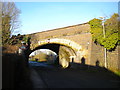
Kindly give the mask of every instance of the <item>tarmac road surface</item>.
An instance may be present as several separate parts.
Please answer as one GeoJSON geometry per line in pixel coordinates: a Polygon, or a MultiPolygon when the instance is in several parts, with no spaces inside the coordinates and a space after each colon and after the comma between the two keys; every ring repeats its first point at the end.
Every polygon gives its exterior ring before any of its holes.
{"type": "Polygon", "coordinates": [[[35,65],[31,65],[31,71],[33,72],[32,79],[34,83],[34,88],[120,88],[120,77],[117,76],[112,73],[110,73],[106,71],[95,71],[91,70],[93,71],[86,69],[77,68],[73,68],[63,69],[63,68],[50,65],[47,66],[46,63],[44,67],[44,65],[40,66],[36,65],[35,67],[35,65]]]}

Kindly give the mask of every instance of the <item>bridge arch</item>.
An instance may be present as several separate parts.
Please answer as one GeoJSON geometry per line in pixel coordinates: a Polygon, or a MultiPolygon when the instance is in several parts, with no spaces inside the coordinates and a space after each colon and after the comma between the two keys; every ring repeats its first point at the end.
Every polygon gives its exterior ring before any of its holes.
{"type": "Polygon", "coordinates": [[[38,43],[33,43],[31,44],[31,48],[32,50],[39,46],[42,46],[43,45],[52,43],[64,45],[69,47],[77,51],[81,51],[82,50],[82,46],[73,41],[68,39],[58,38],[54,38],[50,39],[46,39],[38,41],[36,42],[38,43]]]}
{"type": "Polygon", "coordinates": [[[55,52],[59,55],[59,63],[64,67],[68,67],[69,63],[69,62],[73,62],[73,58],[75,60],[80,60],[80,58],[84,55],[82,55],[84,52],[81,45],[80,45],[73,41],[66,39],[59,38],[55,38],[53,39],[45,39],[37,42],[35,45],[35,42],[33,46],[32,44],[31,47],[32,52],[38,49],[49,49],[55,52]]]}

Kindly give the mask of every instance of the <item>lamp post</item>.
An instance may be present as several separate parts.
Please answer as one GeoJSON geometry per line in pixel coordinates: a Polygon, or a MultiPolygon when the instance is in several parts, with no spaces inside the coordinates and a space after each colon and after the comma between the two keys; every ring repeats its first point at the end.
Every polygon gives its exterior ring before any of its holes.
{"type": "MultiPolygon", "coordinates": [[[[104,49],[104,56],[105,68],[107,68],[107,51],[105,47],[104,49]]],[[[100,17],[102,20],[103,32],[104,38],[106,38],[105,33],[105,27],[104,23],[105,21],[105,17],[100,17]]]]}

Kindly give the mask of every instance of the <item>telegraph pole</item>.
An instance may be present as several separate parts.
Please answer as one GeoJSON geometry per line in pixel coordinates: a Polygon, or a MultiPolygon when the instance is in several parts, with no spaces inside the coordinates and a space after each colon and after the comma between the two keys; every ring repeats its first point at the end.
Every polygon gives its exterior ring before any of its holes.
{"type": "MultiPolygon", "coordinates": [[[[107,50],[108,49],[104,48],[104,56],[105,68],[107,68],[107,50]]],[[[105,21],[105,17],[100,17],[102,20],[103,32],[104,38],[106,38],[105,33],[105,27],[104,23],[105,21]]]]}

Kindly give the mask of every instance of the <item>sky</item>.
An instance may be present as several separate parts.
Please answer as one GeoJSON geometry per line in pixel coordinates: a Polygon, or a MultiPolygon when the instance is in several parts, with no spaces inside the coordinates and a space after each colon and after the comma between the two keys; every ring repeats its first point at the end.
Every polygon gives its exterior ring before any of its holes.
{"type": "Polygon", "coordinates": [[[118,13],[118,2],[15,2],[16,5],[19,10],[20,8],[21,12],[19,18],[19,19],[21,23],[21,27],[19,28],[20,34],[29,34],[33,33],[40,32],[53,29],[65,27],[80,24],[85,23],[89,21],[94,18],[98,18],[102,16],[108,18],[115,13],[118,13]]]}

